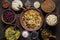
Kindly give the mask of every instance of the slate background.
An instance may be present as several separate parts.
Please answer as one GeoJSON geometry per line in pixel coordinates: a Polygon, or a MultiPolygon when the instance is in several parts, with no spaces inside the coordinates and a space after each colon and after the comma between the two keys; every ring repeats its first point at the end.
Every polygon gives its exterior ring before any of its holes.
{"type": "MultiPolygon", "coordinates": [[[[44,23],[42,27],[42,28],[36,31],[39,33],[39,37],[35,40],[42,40],[41,36],[40,35],[41,29],[45,28],[47,28],[52,31],[52,34],[57,36],[57,38],[55,39],[49,39],[52,40],[60,40],[60,0],[54,0],[56,4],[56,9],[52,12],[54,12],[58,15],[59,21],[58,19],[58,24],[56,26],[52,27],[51,27],[45,24],[47,23],[44,23]]],[[[8,6],[10,7],[6,9],[2,8],[2,2],[6,0],[4,0],[0,0],[0,40],[6,40],[4,37],[4,30],[6,27],[5,28],[6,24],[4,24],[1,20],[1,15],[3,12],[4,11],[8,9],[11,9],[11,4],[12,0],[8,0],[6,1],[9,1],[10,6],[8,6]]],[[[26,39],[25,39],[21,36],[18,40],[32,40],[30,37],[26,39]]],[[[24,30],[21,26],[21,25],[18,24],[19,29],[20,27],[21,32],[24,30]]],[[[21,11],[17,12],[16,13],[17,17],[19,17],[19,16],[21,12],[21,11]]],[[[30,4],[33,5],[34,1],[36,1],[36,0],[28,0],[32,3],[30,4]]],[[[22,0],[23,4],[27,1],[26,0],[22,0]]],[[[45,14],[42,10],[44,16],[46,16],[46,12],[45,14]]],[[[38,0],[37,1],[42,2],[42,0],[38,0]]],[[[41,10],[41,8],[38,9],[41,10]]],[[[31,33],[31,32],[30,31],[30,33],[31,33]]]]}

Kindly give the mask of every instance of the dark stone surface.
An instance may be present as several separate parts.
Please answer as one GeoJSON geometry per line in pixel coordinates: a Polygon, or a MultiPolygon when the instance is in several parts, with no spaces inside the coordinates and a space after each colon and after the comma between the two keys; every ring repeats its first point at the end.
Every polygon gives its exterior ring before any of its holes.
{"type": "MultiPolygon", "coordinates": [[[[59,20],[57,25],[55,26],[50,28],[49,27],[51,26],[46,25],[46,22],[42,27],[44,28],[45,27],[49,28],[50,31],[51,29],[52,33],[53,34],[57,36],[57,38],[52,40],[60,40],[60,0],[54,0],[56,3],[56,8],[54,12],[56,12],[56,13],[58,16],[59,20]]],[[[6,26],[1,20],[1,14],[5,11],[3,10],[11,9],[11,4],[12,0],[8,0],[6,1],[9,1],[9,5],[10,4],[9,8],[6,9],[2,8],[2,2],[5,1],[5,0],[0,0],[0,40],[6,40],[4,36],[4,30],[6,27],[6,26]]],[[[30,37],[26,39],[22,37],[22,34],[20,38],[18,39],[20,40],[33,40],[31,39],[30,38],[30,37]]],[[[41,35],[39,33],[39,37],[35,40],[42,40],[41,35]]],[[[21,32],[24,30],[21,26],[21,25],[18,24],[19,29],[20,27],[21,32]]],[[[29,0],[31,3],[32,6],[33,4],[33,2],[37,0],[29,0]]],[[[16,16],[17,14],[18,18],[21,12],[19,11],[20,12],[16,12],[16,16]]],[[[27,0],[22,0],[23,3],[27,2],[25,1],[27,0]]],[[[40,33],[41,32],[39,29],[37,32],[40,33]]],[[[42,2],[42,0],[38,0],[40,2],[42,2]]],[[[45,15],[44,11],[43,14],[44,15],[45,15]]],[[[39,10],[41,10],[40,7],[39,10]]],[[[30,33],[31,33],[31,32],[30,31],[30,33]]]]}

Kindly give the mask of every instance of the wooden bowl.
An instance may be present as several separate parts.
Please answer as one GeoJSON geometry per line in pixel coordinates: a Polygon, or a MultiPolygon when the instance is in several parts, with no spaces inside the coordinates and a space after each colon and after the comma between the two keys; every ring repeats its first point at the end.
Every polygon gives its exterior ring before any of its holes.
{"type": "Polygon", "coordinates": [[[56,6],[55,2],[51,0],[46,0],[42,3],[41,4],[41,8],[44,12],[49,13],[50,13],[55,10],[56,6]]]}
{"type": "Polygon", "coordinates": [[[8,8],[9,6],[9,2],[8,1],[4,1],[3,3],[2,1],[2,7],[4,8],[8,8]]]}
{"type": "Polygon", "coordinates": [[[25,10],[20,14],[20,22],[23,28],[29,31],[35,31],[41,28],[43,23],[44,18],[41,11],[37,9],[34,8],[30,8],[25,10]],[[25,12],[29,10],[35,10],[40,13],[40,18],[41,16],[42,21],[39,27],[36,27],[33,29],[30,28],[30,29],[26,26],[25,25],[23,22],[23,17],[25,12]]]}
{"type": "Polygon", "coordinates": [[[21,33],[20,29],[17,25],[16,28],[14,24],[10,24],[10,25],[8,25],[4,28],[3,32],[4,30],[4,38],[7,40],[5,34],[6,29],[10,27],[11,26],[13,28],[15,29],[13,30],[17,30],[17,28],[20,32],[20,35],[18,39],[20,38],[21,34],[21,33]]]}
{"type": "Polygon", "coordinates": [[[1,19],[4,23],[8,24],[12,24],[15,20],[16,19],[16,15],[14,11],[12,10],[7,10],[5,11],[4,11],[2,15],[1,14],[1,19]],[[14,20],[10,22],[6,22],[3,18],[3,15],[6,11],[11,11],[13,12],[15,16],[14,20]]]}
{"type": "Polygon", "coordinates": [[[55,14],[50,14],[52,13],[48,14],[47,14],[45,18],[45,20],[46,24],[50,26],[54,26],[57,25],[58,21],[58,16],[55,14]],[[50,15],[55,15],[57,18],[57,22],[53,25],[51,25],[47,23],[46,18],[50,15]]]}

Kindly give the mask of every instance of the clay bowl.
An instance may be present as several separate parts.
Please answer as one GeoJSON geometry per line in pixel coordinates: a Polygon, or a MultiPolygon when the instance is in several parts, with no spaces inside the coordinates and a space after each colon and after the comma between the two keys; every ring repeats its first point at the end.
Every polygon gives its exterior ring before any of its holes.
{"type": "Polygon", "coordinates": [[[41,11],[37,9],[33,8],[28,8],[30,9],[25,9],[20,15],[20,22],[23,28],[29,31],[35,31],[41,28],[43,24],[44,18],[41,11]],[[40,13],[40,15],[42,19],[42,21],[39,27],[36,27],[33,29],[30,28],[30,29],[26,26],[25,25],[23,22],[23,17],[25,12],[29,10],[35,10],[40,13]]]}
{"type": "Polygon", "coordinates": [[[5,10],[1,16],[2,23],[3,22],[6,24],[11,24],[15,21],[16,17],[16,15],[14,11],[12,10],[6,10],[6,11],[5,10]],[[13,12],[15,16],[14,17],[13,21],[9,22],[6,22],[3,17],[4,13],[7,12],[8,11],[9,11],[13,12]]]}

